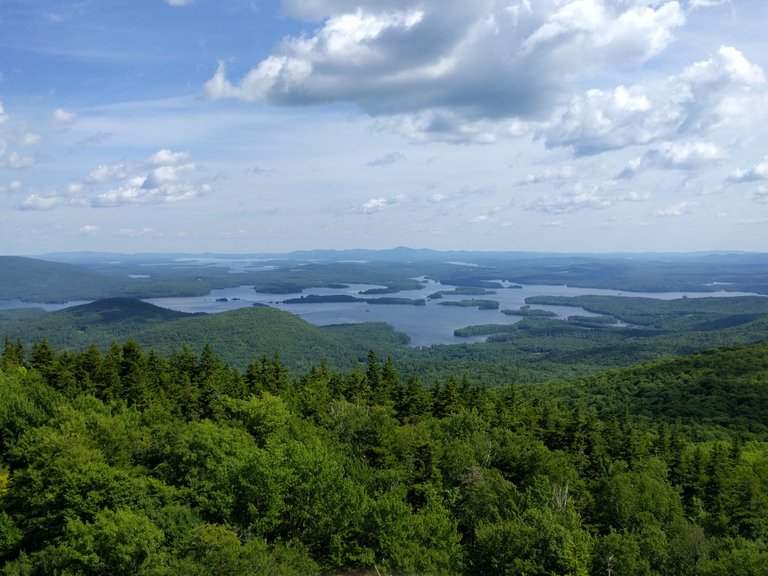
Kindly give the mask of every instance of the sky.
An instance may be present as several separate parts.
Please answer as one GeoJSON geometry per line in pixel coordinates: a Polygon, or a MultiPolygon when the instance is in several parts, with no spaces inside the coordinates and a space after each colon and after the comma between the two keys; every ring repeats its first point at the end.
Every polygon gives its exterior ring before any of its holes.
{"type": "Polygon", "coordinates": [[[65,251],[265,253],[300,249],[391,248],[565,252],[677,252],[723,250],[768,252],[768,2],[761,0],[130,0],[0,0],[0,254],[34,255],[65,251]]]}

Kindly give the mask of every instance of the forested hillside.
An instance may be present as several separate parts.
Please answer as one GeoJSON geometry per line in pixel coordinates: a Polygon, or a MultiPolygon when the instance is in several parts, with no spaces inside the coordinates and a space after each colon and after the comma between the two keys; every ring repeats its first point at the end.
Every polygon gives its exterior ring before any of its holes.
{"type": "Polygon", "coordinates": [[[0,560],[3,574],[231,575],[340,573],[712,576],[763,574],[768,563],[768,446],[764,408],[768,402],[768,346],[735,347],[613,372],[570,383],[488,389],[458,376],[431,382],[401,377],[397,365],[370,350],[364,365],[340,373],[323,364],[292,374],[274,357],[255,358],[243,372],[229,367],[207,346],[199,354],[184,345],[166,356],[127,340],[103,353],[92,346],[81,352],[57,352],[44,340],[31,347],[6,339],[0,363],[0,560]]]}
{"type": "Polygon", "coordinates": [[[290,313],[264,306],[245,308],[214,314],[189,314],[172,311],[137,300],[116,298],[98,301],[45,314],[32,314],[21,311],[6,312],[4,326],[0,333],[14,340],[19,339],[30,345],[44,338],[55,348],[79,351],[92,345],[103,351],[108,350],[112,342],[130,338],[163,354],[168,354],[186,344],[199,353],[207,345],[213,346],[226,362],[244,370],[255,356],[279,354],[284,365],[294,370],[307,370],[321,358],[336,368],[351,368],[359,359],[363,359],[371,346],[389,352],[408,343],[408,336],[395,332],[388,324],[378,323],[324,327],[317,327],[290,313]]]}
{"type": "Polygon", "coordinates": [[[573,316],[565,320],[532,313],[533,308],[521,311],[524,316],[518,323],[466,327],[457,331],[467,335],[484,334],[489,336],[486,343],[408,348],[408,337],[382,322],[317,327],[287,312],[263,306],[245,308],[211,314],[183,314],[131,299],[109,299],[53,312],[14,310],[0,312],[0,337],[22,340],[28,347],[45,337],[54,348],[80,351],[93,344],[105,353],[113,341],[132,339],[165,355],[187,343],[197,354],[210,344],[227,363],[243,371],[255,356],[279,354],[283,363],[291,370],[304,371],[323,358],[335,370],[351,369],[357,361],[364,360],[369,347],[395,359],[405,377],[416,376],[428,382],[453,376],[471,378],[488,386],[570,379],[606,370],[717,347],[764,342],[768,333],[768,297],[697,298],[668,300],[622,297],[583,297],[575,298],[540,297],[528,299],[537,302],[582,305],[608,316],[594,317],[573,316]]]}
{"type": "Polygon", "coordinates": [[[0,256],[0,299],[22,299],[29,302],[63,302],[74,300],[97,298],[119,289],[119,284],[116,279],[70,264],[49,262],[37,259],[11,256],[0,256]]]}

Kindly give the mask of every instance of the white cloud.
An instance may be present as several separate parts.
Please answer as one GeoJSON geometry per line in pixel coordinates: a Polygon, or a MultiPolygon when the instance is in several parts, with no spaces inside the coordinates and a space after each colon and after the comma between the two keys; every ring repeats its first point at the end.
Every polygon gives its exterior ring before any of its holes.
{"type": "Polygon", "coordinates": [[[86,178],[86,182],[95,183],[104,182],[110,180],[114,181],[126,178],[128,174],[126,164],[119,163],[121,164],[105,165],[100,165],[93,169],[86,178]]]}
{"type": "MultiPolygon", "coordinates": [[[[492,0],[423,0],[417,3],[395,0],[362,3],[343,0],[291,1],[285,2],[286,13],[322,23],[312,34],[285,38],[270,56],[260,61],[236,83],[229,80],[223,63],[204,87],[209,98],[233,98],[287,105],[339,102],[353,102],[372,115],[397,116],[404,125],[402,131],[415,138],[454,141],[493,141],[497,134],[514,135],[526,130],[518,120],[536,118],[549,111],[574,82],[605,70],[619,70],[638,65],[663,52],[674,40],[674,31],[685,23],[685,14],[679,2],[652,0],[555,0],[504,2],[492,0]]],[[[628,103],[642,104],[642,99],[628,103]]]]}
{"type": "Polygon", "coordinates": [[[443,192],[437,192],[430,195],[429,202],[432,203],[437,204],[445,202],[451,199],[452,196],[443,192]]]}
{"type": "Polygon", "coordinates": [[[467,221],[472,224],[486,224],[491,223],[496,221],[496,214],[501,211],[501,207],[495,207],[484,213],[474,216],[467,221]]]}
{"type": "Polygon", "coordinates": [[[130,164],[123,163],[100,166],[90,173],[84,184],[91,186],[107,182],[118,184],[98,193],[89,201],[93,207],[114,207],[133,204],[156,204],[173,203],[193,199],[212,191],[210,184],[191,181],[186,178],[198,170],[194,162],[182,163],[190,158],[189,152],[161,149],[150,157],[147,161],[130,164]]]}
{"type": "Polygon", "coordinates": [[[8,117],[4,110],[3,102],[1,100],[0,102],[0,124],[3,124],[8,121],[8,117]]]}
{"type": "Polygon", "coordinates": [[[623,201],[639,203],[648,201],[651,197],[650,193],[646,191],[642,192],[636,191],[630,191],[621,198],[623,201]]]}
{"type": "Polygon", "coordinates": [[[52,114],[52,119],[55,124],[66,124],[74,122],[77,118],[77,116],[74,112],[67,111],[61,108],[56,108],[52,114]]]}
{"type": "Polygon", "coordinates": [[[115,207],[130,204],[154,204],[173,203],[186,200],[190,200],[210,191],[210,186],[204,185],[199,187],[189,183],[173,184],[166,184],[148,183],[149,178],[136,177],[131,179],[125,184],[100,194],[91,202],[94,207],[115,207]]]}
{"type": "Polygon", "coordinates": [[[157,166],[171,165],[188,160],[190,156],[189,152],[183,151],[175,152],[168,149],[161,149],[150,158],[150,162],[157,166]]]}
{"type": "Polygon", "coordinates": [[[516,186],[530,185],[553,182],[560,182],[570,180],[574,175],[573,167],[569,165],[565,165],[558,168],[546,168],[534,174],[529,174],[523,179],[516,182],[516,186]]]}
{"type": "Polygon", "coordinates": [[[26,133],[22,138],[21,143],[25,146],[30,146],[35,145],[39,143],[41,139],[41,135],[34,133],[26,133]]]}
{"type": "Polygon", "coordinates": [[[710,7],[727,4],[731,4],[731,0],[689,0],[689,5],[693,8],[710,7]]]}
{"type": "Polygon", "coordinates": [[[56,195],[44,196],[37,194],[32,194],[23,201],[19,207],[21,210],[30,211],[46,211],[54,209],[65,202],[64,197],[56,195]]]}
{"type": "Polygon", "coordinates": [[[373,213],[379,211],[388,206],[392,204],[392,201],[382,197],[380,198],[373,198],[364,203],[361,207],[359,211],[368,214],[373,213]]]}
{"type": "Polygon", "coordinates": [[[0,167],[4,167],[16,170],[17,169],[21,169],[28,168],[35,165],[36,159],[31,156],[23,156],[14,151],[11,154],[4,158],[0,154],[0,167]]]}
{"type": "Polygon", "coordinates": [[[79,233],[86,235],[96,235],[100,234],[101,230],[98,226],[94,225],[84,225],[79,229],[79,233]]]}
{"type": "Polygon", "coordinates": [[[15,193],[16,192],[20,192],[24,189],[24,185],[21,180],[15,179],[17,180],[11,180],[8,184],[8,186],[0,186],[0,194],[4,194],[7,192],[15,193]]]}
{"type": "Polygon", "coordinates": [[[381,125],[399,133],[408,139],[420,142],[436,141],[461,144],[469,143],[478,144],[492,144],[497,141],[499,134],[505,134],[511,136],[521,136],[526,132],[525,123],[511,121],[506,124],[497,120],[482,120],[474,119],[469,121],[459,112],[443,108],[406,114],[400,114],[392,116],[385,122],[380,122],[381,125]]]}
{"type": "MultiPolygon", "coordinates": [[[[636,2],[623,11],[620,3],[597,0],[578,0],[559,4],[546,23],[537,29],[523,44],[523,50],[548,49],[553,44],[562,50],[580,49],[592,52],[602,47],[606,52],[600,59],[630,58],[640,61],[648,60],[662,51],[674,40],[673,31],[684,24],[685,16],[678,2],[651,3],[647,2],[636,2]]],[[[585,59],[585,66],[593,65],[593,60],[585,59]]]]}
{"type": "Polygon", "coordinates": [[[193,162],[184,162],[190,158],[189,152],[178,152],[163,148],[144,161],[125,162],[99,165],[95,168],[80,182],[73,182],[67,185],[65,194],[34,195],[22,204],[22,209],[52,209],[62,205],[75,205],[95,207],[116,207],[133,204],[146,205],[174,203],[193,199],[212,192],[210,184],[192,179],[198,168],[193,162]]]}
{"type": "Polygon", "coordinates": [[[176,7],[184,7],[189,5],[193,3],[193,0],[165,0],[166,3],[171,6],[176,7]]]}
{"type": "Polygon", "coordinates": [[[666,217],[681,217],[690,213],[690,209],[696,206],[696,203],[685,201],[674,204],[667,208],[658,210],[655,216],[666,217]]]}
{"type": "Polygon", "coordinates": [[[398,205],[406,201],[408,199],[403,193],[394,197],[388,198],[382,197],[369,199],[355,211],[359,213],[370,214],[381,211],[386,208],[398,205]]]}
{"type": "Polygon", "coordinates": [[[588,187],[582,184],[576,184],[569,190],[556,195],[544,195],[536,201],[528,205],[527,210],[538,211],[553,214],[569,213],[587,209],[597,210],[607,208],[613,205],[614,202],[602,193],[601,187],[597,186],[588,187]]]}
{"type": "Polygon", "coordinates": [[[768,113],[768,87],[763,69],[749,62],[735,47],[721,47],[715,57],[694,64],[678,74],[657,85],[620,86],[608,91],[595,89],[575,98],[542,127],[538,135],[548,147],[571,147],[577,155],[588,155],[635,145],[642,145],[687,135],[700,135],[717,126],[728,125],[735,126],[765,118],[768,113]]]}
{"type": "Polygon", "coordinates": [[[748,169],[744,170],[736,170],[728,177],[728,181],[736,183],[760,181],[763,180],[768,180],[768,156],[763,161],[748,169]]]}
{"type": "Polygon", "coordinates": [[[643,170],[651,168],[686,170],[695,170],[710,165],[723,159],[725,155],[715,144],[709,142],[693,141],[685,142],[666,142],[650,150],[643,155],[630,161],[618,177],[623,178],[629,178],[643,170]]]}

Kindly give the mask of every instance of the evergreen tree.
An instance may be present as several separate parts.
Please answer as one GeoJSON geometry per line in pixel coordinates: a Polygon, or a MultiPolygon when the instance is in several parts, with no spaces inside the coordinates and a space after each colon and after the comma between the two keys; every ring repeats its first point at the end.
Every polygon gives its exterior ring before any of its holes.
{"type": "Polygon", "coordinates": [[[18,368],[24,366],[24,358],[25,354],[24,350],[24,346],[20,339],[17,339],[14,343],[9,336],[5,336],[2,355],[0,355],[0,369],[9,372],[14,371],[18,368]]]}

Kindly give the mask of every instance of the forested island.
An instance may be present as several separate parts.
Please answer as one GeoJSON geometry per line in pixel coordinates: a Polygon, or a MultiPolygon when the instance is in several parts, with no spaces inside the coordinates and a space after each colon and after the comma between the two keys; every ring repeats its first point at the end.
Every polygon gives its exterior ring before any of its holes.
{"type": "MultiPolygon", "coordinates": [[[[0,574],[9,575],[388,574],[720,576],[763,575],[768,559],[768,307],[759,255],[697,256],[667,264],[649,257],[629,265],[621,258],[546,257],[455,256],[448,265],[431,253],[409,252],[406,260],[365,252],[370,263],[299,261],[290,257],[270,268],[231,274],[219,267],[168,260],[99,259],[52,263],[0,258],[0,295],[19,299],[23,289],[40,282],[35,298],[54,301],[55,285],[79,274],[87,281],[62,287],[61,299],[96,300],[50,312],[24,306],[0,310],[0,574]],[[478,311],[511,323],[472,324],[455,330],[459,336],[488,339],[470,344],[409,347],[409,337],[382,322],[317,326],[265,304],[207,314],[173,311],[135,298],[140,294],[179,294],[245,280],[255,287],[325,289],[336,294],[301,294],[312,305],[399,303],[405,289],[414,315],[426,307],[467,314],[507,284],[556,279],[564,275],[602,289],[635,286],[753,289],[754,294],[659,298],[631,295],[530,296],[521,307],[478,311]],[[456,288],[424,290],[428,280],[456,288]],[[549,309],[574,310],[562,317],[549,309]]],[[[237,305],[236,298],[210,298],[220,305],[237,305]]]]}

